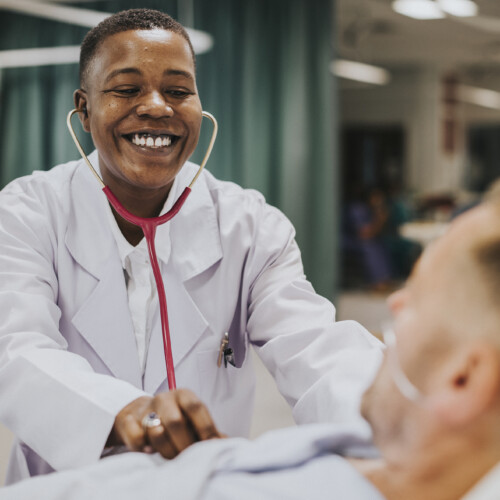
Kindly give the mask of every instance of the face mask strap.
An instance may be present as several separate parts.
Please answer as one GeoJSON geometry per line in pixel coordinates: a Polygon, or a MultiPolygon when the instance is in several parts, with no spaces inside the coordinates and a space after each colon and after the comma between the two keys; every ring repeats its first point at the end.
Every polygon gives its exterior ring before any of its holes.
{"type": "MultiPolygon", "coordinates": [[[[66,121],[69,132],[81,156],[85,161],[87,165],[100,184],[102,188],[106,187],[102,179],[92,165],[84,151],[74,131],[71,120],[74,115],[82,110],[74,109],[68,113],[66,121]]],[[[202,115],[210,120],[213,126],[212,134],[208,148],[197,172],[188,187],[191,188],[199,177],[211,154],[218,132],[218,124],[216,118],[210,113],[202,110],[202,115]]]]}

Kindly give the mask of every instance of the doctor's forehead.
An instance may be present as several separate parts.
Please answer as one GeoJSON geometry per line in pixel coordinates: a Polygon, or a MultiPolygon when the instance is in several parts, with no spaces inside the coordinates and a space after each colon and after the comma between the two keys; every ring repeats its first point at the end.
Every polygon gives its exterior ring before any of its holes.
{"type": "Polygon", "coordinates": [[[97,67],[100,75],[109,71],[112,66],[124,64],[139,68],[151,63],[155,69],[161,71],[168,68],[189,73],[191,79],[195,79],[195,68],[188,44],[181,36],[173,32],[161,29],[153,30],[135,30],[115,34],[104,41],[99,48],[91,64],[97,67]]]}
{"type": "Polygon", "coordinates": [[[113,15],[105,19],[95,27],[87,33],[81,45],[80,54],[80,84],[83,89],[88,75],[89,67],[101,44],[110,37],[118,33],[122,33],[128,31],[145,31],[157,29],[175,33],[182,37],[187,43],[192,60],[195,66],[195,54],[190,40],[185,28],[166,13],[150,9],[130,9],[113,15]]]}
{"type": "Polygon", "coordinates": [[[188,43],[179,35],[170,31],[159,29],[153,30],[135,30],[114,34],[102,42],[88,66],[86,73],[88,85],[93,79],[101,77],[117,66],[123,65],[139,69],[143,66],[151,65],[157,70],[163,70],[168,67],[178,69],[190,74],[191,79],[195,81],[195,67],[188,43]]]}

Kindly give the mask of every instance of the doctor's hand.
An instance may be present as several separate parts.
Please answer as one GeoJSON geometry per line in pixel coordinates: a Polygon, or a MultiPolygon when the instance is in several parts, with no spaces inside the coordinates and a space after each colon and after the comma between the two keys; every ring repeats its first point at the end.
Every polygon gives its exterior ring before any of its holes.
{"type": "Polygon", "coordinates": [[[169,459],[173,458],[190,445],[196,442],[214,438],[224,437],[217,429],[207,408],[192,391],[185,389],[177,389],[172,391],[161,393],[154,396],[144,396],[135,400],[122,409],[115,418],[114,424],[107,441],[106,446],[126,445],[131,451],[158,452],[165,458],[169,459]],[[151,427],[143,426],[143,419],[152,413],[156,414],[162,424],[151,427]]]}

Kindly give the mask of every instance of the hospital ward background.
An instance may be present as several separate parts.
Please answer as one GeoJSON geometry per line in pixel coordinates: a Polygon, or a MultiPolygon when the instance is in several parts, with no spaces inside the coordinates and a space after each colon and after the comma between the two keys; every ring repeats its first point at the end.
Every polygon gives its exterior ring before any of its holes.
{"type": "MultiPolygon", "coordinates": [[[[0,188],[14,178],[79,157],[66,129],[65,118],[72,105],[72,90],[78,87],[78,47],[86,31],[109,13],[140,6],[164,10],[189,28],[197,58],[197,78],[203,107],[217,117],[221,131],[207,168],[219,178],[261,191],[270,203],[280,208],[295,225],[306,274],[318,292],[334,301],[339,319],[356,319],[377,336],[389,313],[384,301],[389,293],[400,287],[423,248],[444,232],[453,218],[476,204],[500,175],[500,3],[496,0],[252,0],[141,0],[63,1],[55,0],[0,0],[0,188]]],[[[270,429],[294,425],[291,412],[256,356],[258,368],[257,399],[251,434],[253,438],[270,429]]],[[[0,486],[3,482],[12,438],[8,429],[0,424],[0,486]]],[[[90,139],[82,137],[85,150],[91,151],[90,139]]],[[[208,143],[208,134],[202,133],[201,145],[208,143]]],[[[202,160],[197,150],[194,161],[202,160]]]]}

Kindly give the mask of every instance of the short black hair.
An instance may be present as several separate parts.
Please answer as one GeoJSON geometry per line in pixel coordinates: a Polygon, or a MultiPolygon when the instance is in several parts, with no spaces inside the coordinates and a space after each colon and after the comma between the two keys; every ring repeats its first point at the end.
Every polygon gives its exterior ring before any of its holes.
{"type": "Polygon", "coordinates": [[[99,47],[108,37],[121,32],[132,30],[143,30],[162,29],[176,33],[180,35],[187,41],[193,57],[193,62],[195,62],[195,54],[189,37],[185,29],[182,25],[167,14],[157,10],[149,9],[130,9],[116,13],[105,19],[87,33],[81,45],[80,52],[79,74],[80,78],[80,84],[83,88],[88,71],[89,66],[99,47]]]}

